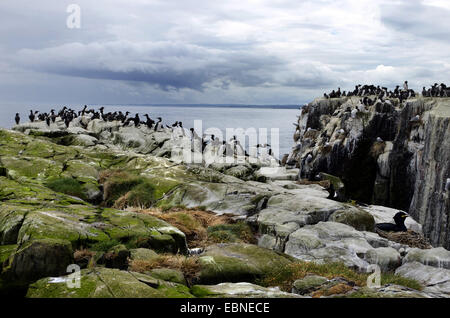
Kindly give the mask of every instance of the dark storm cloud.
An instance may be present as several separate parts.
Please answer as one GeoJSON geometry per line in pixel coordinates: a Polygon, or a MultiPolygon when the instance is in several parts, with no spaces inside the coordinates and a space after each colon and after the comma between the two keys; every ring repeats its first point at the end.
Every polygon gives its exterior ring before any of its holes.
{"type": "Polygon", "coordinates": [[[288,61],[283,60],[276,56],[262,55],[252,52],[213,49],[187,44],[176,44],[164,42],[152,43],[108,42],[85,45],[78,43],[40,50],[22,49],[15,58],[15,62],[25,67],[39,71],[61,75],[132,82],[142,82],[154,85],[164,90],[189,88],[202,91],[208,84],[227,88],[230,82],[245,87],[254,87],[266,85],[273,85],[303,87],[309,87],[322,86],[331,81],[326,78],[327,74],[311,65],[305,65],[301,74],[295,74],[289,68],[288,61]],[[278,76],[281,72],[289,73],[286,78],[278,76]]]}
{"type": "Polygon", "coordinates": [[[359,0],[321,1],[256,0],[247,2],[239,0],[216,1],[176,0],[103,0],[51,1],[3,0],[0,4],[1,21],[0,28],[0,95],[13,99],[28,98],[32,100],[49,99],[52,94],[75,98],[82,96],[110,103],[127,101],[131,103],[150,99],[154,102],[233,103],[293,103],[322,95],[324,91],[336,88],[349,89],[360,83],[372,83],[390,86],[396,85],[408,79],[412,87],[420,88],[425,85],[450,78],[450,4],[445,0],[363,1],[359,0]],[[67,5],[74,2],[82,8],[82,29],[68,29],[65,24],[67,5]]]}

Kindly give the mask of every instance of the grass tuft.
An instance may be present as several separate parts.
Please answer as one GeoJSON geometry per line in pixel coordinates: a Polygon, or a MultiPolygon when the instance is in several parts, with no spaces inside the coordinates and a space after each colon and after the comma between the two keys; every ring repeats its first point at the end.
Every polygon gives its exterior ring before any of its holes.
{"type": "Polygon", "coordinates": [[[182,272],[185,278],[189,285],[199,276],[201,268],[200,264],[197,257],[188,257],[180,255],[162,254],[150,260],[133,260],[129,265],[129,270],[136,272],[144,273],[158,268],[167,268],[177,270],[182,272]]]}
{"type": "Polygon", "coordinates": [[[52,178],[47,181],[45,185],[53,191],[63,193],[68,195],[75,196],[84,200],[86,199],[86,196],[83,190],[82,186],[76,179],[70,178],[52,178]]]}
{"type": "Polygon", "coordinates": [[[121,244],[120,242],[114,239],[107,241],[103,241],[93,244],[90,248],[90,250],[97,251],[106,252],[110,250],[113,247],[121,244]]]}
{"type": "Polygon", "coordinates": [[[238,222],[234,224],[223,224],[212,226],[207,229],[208,233],[208,241],[215,243],[224,243],[243,242],[253,244],[257,243],[255,237],[249,225],[242,222],[238,222]]]}
{"type": "Polygon", "coordinates": [[[120,209],[128,207],[150,208],[156,201],[155,194],[156,190],[154,185],[146,178],[138,176],[119,170],[108,170],[102,172],[98,181],[104,185],[104,205],[120,209]]]}
{"type": "MultiPolygon", "coordinates": [[[[259,280],[258,284],[266,287],[279,286],[281,290],[290,292],[293,284],[296,280],[304,278],[307,274],[313,274],[328,278],[329,279],[340,277],[352,282],[356,285],[361,287],[366,286],[369,273],[361,273],[349,268],[342,263],[337,262],[333,263],[318,264],[313,262],[308,262],[300,261],[295,263],[289,264],[279,268],[274,269],[270,272],[266,273],[264,277],[259,280]]],[[[389,273],[382,273],[381,284],[395,284],[411,288],[418,290],[422,290],[422,286],[419,282],[389,273]]]]}

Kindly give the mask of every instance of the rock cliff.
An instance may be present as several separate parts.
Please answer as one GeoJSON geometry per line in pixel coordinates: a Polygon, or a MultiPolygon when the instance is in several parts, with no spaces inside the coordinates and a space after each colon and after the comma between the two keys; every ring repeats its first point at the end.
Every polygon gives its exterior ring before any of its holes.
{"type": "Polygon", "coordinates": [[[415,98],[399,103],[398,99],[387,99],[383,102],[379,101],[371,106],[365,106],[360,101],[360,97],[344,97],[331,99],[319,98],[302,108],[294,138],[295,143],[287,161],[288,165],[300,168],[300,177],[313,180],[320,171],[340,177],[344,183],[347,198],[371,204],[387,206],[406,211],[423,226],[424,232],[434,246],[450,247],[450,195],[445,186],[450,174],[450,98],[415,98]]]}

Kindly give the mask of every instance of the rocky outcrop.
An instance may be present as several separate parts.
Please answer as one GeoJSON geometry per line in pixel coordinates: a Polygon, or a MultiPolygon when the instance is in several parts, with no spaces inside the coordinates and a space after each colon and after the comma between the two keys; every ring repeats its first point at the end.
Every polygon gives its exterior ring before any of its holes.
{"type": "MultiPolygon", "coordinates": [[[[10,284],[18,274],[26,278],[21,284],[30,297],[135,297],[134,289],[143,297],[233,297],[233,288],[236,295],[244,297],[297,297],[274,288],[253,285],[302,260],[317,263],[340,262],[363,273],[370,264],[377,264],[385,271],[392,271],[411,259],[432,263],[435,255],[447,255],[441,250],[421,254],[407,245],[382,237],[373,231],[373,224],[380,221],[391,222],[395,210],[379,206],[367,206],[328,199],[329,193],[320,184],[296,182],[293,177],[298,171],[275,167],[252,166],[249,162],[229,166],[218,164],[187,164],[164,157],[139,153],[140,149],[100,141],[94,145],[71,145],[71,134],[82,130],[69,127],[70,133],[62,129],[55,132],[36,132],[28,134],[0,130],[0,241],[0,257],[2,268],[0,290],[10,294],[10,284]],[[194,250],[188,248],[185,234],[176,227],[148,212],[148,207],[161,210],[177,207],[188,213],[191,206],[217,214],[230,213],[228,219],[245,221],[247,226],[257,233],[258,245],[238,243],[215,244],[194,250]],[[81,266],[86,289],[73,291],[67,287],[66,265],[73,262],[81,266]],[[141,210],[139,201],[130,200],[134,194],[150,200],[147,208],[141,210]],[[88,195],[87,189],[99,191],[101,204],[95,203],[88,195]],[[186,261],[188,266],[175,267],[165,266],[164,261],[186,261]],[[116,196],[114,187],[125,183],[132,188],[116,196]],[[121,207],[109,208],[108,199],[121,207]],[[137,275],[140,263],[143,275],[137,275]],[[115,173],[117,184],[110,180],[115,173]],[[203,284],[195,289],[191,284],[203,284]]],[[[357,290],[337,277],[328,279],[320,296],[348,294],[357,290]]],[[[422,293],[397,286],[386,286],[377,290],[376,297],[413,295],[427,297],[422,293]]],[[[409,218],[407,228],[420,231],[420,224],[409,218]]],[[[165,138],[150,133],[143,138],[165,138]]]]}
{"type": "Polygon", "coordinates": [[[79,284],[81,288],[75,288],[67,284],[68,282],[75,284],[76,282],[72,276],[53,277],[41,279],[31,285],[27,293],[27,297],[32,298],[175,298],[192,298],[189,288],[183,285],[158,279],[152,276],[134,272],[122,271],[115,269],[97,267],[92,269],[86,269],[81,271],[79,284]]]}
{"type": "Polygon", "coordinates": [[[449,192],[445,190],[446,179],[450,177],[450,164],[447,159],[450,155],[450,98],[424,98],[420,97],[407,100],[400,105],[396,98],[378,102],[369,107],[363,105],[358,96],[329,99],[318,98],[303,108],[298,120],[298,127],[294,138],[295,144],[287,162],[296,165],[300,170],[300,177],[314,180],[319,172],[329,173],[341,178],[345,185],[346,195],[355,200],[405,210],[417,221],[422,224],[424,232],[434,246],[450,247],[450,224],[449,220],[450,202],[449,192]]]}
{"type": "Polygon", "coordinates": [[[442,268],[435,267],[424,265],[418,262],[407,262],[407,263],[398,268],[395,273],[404,277],[411,278],[416,280],[420,282],[425,286],[424,291],[432,294],[436,297],[450,297],[450,270],[442,268]]]}
{"type": "Polygon", "coordinates": [[[202,268],[199,279],[202,284],[214,284],[220,282],[239,282],[243,281],[250,282],[254,282],[257,278],[261,278],[264,274],[286,265],[292,263],[293,259],[288,256],[277,253],[271,250],[248,244],[218,244],[206,248],[199,259],[202,268]]]}
{"type": "Polygon", "coordinates": [[[244,282],[239,283],[223,283],[216,285],[196,285],[190,290],[194,295],[198,297],[213,298],[302,298],[298,295],[280,291],[278,287],[269,288],[265,288],[260,286],[244,282]]]}

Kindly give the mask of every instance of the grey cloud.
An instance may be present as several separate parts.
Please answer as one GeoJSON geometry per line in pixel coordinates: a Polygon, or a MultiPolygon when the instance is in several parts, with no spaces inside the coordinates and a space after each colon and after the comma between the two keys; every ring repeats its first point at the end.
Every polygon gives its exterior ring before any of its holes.
{"type": "Polygon", "coordinates": [[[200,90],[214,82],[223,88],[229,87],[229,82],[246,87],[253,87],[263,85],[276,85],[308,87],[330,83],[325,74],[311,65],[305,65],[303,76],[296,74],[289,70],[289,62],[275,56],[263,55],[253,52],[220,50],[179,43],[157,42],[134,43],[126,42],[108,42],[84,45],[79,43],[38,50],[25,49],[20,51],[14,61],[19,65],[39,71],[68,76],[147,83],[165,90],[186,88],[200,90]],[[276,75],[282,72],[287,73],[287,79],[276,75]]]}
{"type": "Polygon", "coordinates": [[[424,4],[423,1],[415,0],[411,0],[409,1],[388,3],[381,5],[381,21],[388,26],[393,28],[398,31],[408,33],[415,37],[419,37],[427,39],[434,39],[445,42],[450,43],[450,10],[434,6],[424,4]]]}

